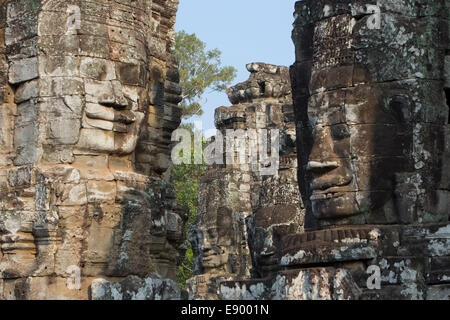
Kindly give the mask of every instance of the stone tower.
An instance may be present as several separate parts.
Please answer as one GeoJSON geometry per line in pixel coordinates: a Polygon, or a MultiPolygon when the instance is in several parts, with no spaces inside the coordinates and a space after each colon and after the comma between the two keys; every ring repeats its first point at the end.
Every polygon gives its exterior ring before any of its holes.
{"type": "MultiPolygon", "coordinates": [[[[178,0],[109,1],[1,0],[0,110],[0,296],[9,299],[70,299],[105,298],[98,292],[108,292],[108,279],[120,293],[122,285],[130,295],[139,285],[157,286],[157,282],[170,282],[174,291],[165,298],[180,296],[173,281],[158,278],[175,279],[177,257],[183,214],[178,210],[173,189],[162,177],[169,164],[171,132],[179,126],[181,112],[177,105],[181,99],[177,67],[172,53],[174,45],[173,31],[178,0]],[[143,278],[156,280],[144,283],[143,278]],[[88,290],[93,280],[96,286],[88,290]]],[[[127,295],[113,298],[132,298],[127,295]]]]}
{"type": "Polygon", "coordinates": [[[282,234],[303,231],[303,219],[304,213],[298,187],[297,174],[296,135],[289,72],[287,67],[258,63],[250,63],[246,66],[250,74],[249,80],[231,87],[226,91],[233,106],[216,108],[215,119],[217,134],[213,143],[216,150],[223,151],[218,160],[202,179],[200,189],[198,220],[191,233],[191,241],[194,252],[196,276],[189,281],[190,296],[199,299],[217,299],[219,295],[220,283],[226,280],[242,280],[269,274],[277,260],[276,245],[282,234]],[[263,159],[267,151],[262,149],[265,145],[269,151],[276,136],[280,148],[274,151],[279,157],[270,163],[271,171],[263,159]]]}
{"type": "Polygon", "coordinates": [[[306,208],[305,232],[283,236],[278,244],[278,270],[264,279],[222,283],[221,288],[222,299],[447,299],[450,293],[448,280],[450,247],[449,219],[450,197],[448,161],[450,154],[448,90],[450,1],[397,0],[359,1],[304,0],[296,3],[293,38],[296,48],[296,61],[291,70],[292,85],[297,127],[298,170],[300,191],[306,208]]]}

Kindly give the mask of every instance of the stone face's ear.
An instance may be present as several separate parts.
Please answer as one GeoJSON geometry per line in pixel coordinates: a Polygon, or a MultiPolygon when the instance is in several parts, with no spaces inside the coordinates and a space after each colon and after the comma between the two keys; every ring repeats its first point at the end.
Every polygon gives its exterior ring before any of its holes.
{"type": "Polygon", "coordinates": [[[150,91],[150,102],[152,105],[159,106],[163,106],[164,104],[165,90],[164,83],[163,74],[159,67],[155,66],[154,65],[151,69],[150,74],[150,84],[151,82],[150,91]]]}
{"type": "Polygon", "coordinates": [[[412,105],[410,97],[406,95],[395,95],[387,99],[386,111],[391,114],[395,121],[399,123],[409,123],[412,119],[412,105]]]}
{"type": "Polygon", "coordinates": [[[0,106],[0,167],[6,167],[10,165],[14,156],[14,147],[13,143],[14,131],[14,116],[16,112],[16,106],[12,104],[4,104],[0,106]]]}
{"type": "Polygon", "coordinates": [[[221,234],[221,235],[225,235],[228,231],[226,229],[230,230],[230,228],[225,228],[225,226],[231,226],[231,225],[233,221],[232,213],[232,209],[223,206],[218,208],[217,213],[217,220],[216,224],[219,230],[220,227],[221,232],[225,232],[225,234],[221,234]]]}
{"type": "Polygon", "coordinates": [[[396,213],[398,217],[400,223],[408,224],[413,223],[417,220],[417,213],[419,201],[419,196],[418,190],[414,187],[414,182],[417,178],[416,174],[412,172],[405,172],[401,173],[395,173],[395,205],[396,213]]]}

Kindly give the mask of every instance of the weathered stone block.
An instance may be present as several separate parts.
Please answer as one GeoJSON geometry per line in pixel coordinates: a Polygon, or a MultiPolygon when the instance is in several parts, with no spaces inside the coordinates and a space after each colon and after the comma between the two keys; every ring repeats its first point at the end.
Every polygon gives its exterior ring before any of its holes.
{"type": "Polygon", "coordinates": [[[77,146],[80,148],[84,148],[88,149],[97,150],[114,151],[114,133],[111,131],[102,131],[90,129],[84,129],[84,128],[80,130],[80,135],[77,146]]]}
{"type": "Polygon", "coordinates": [[[283,237],[280,244],[283,249],[281,255],[280,266],[286,266],[315,264],[322,263],[328,263],[332,261],[352,261],[376,258],[378,249],[378,240],[381,234],[380,230],[376,228],[343,228],[341,229],[335,229],[287,235],[283,237]]]}
{"type": "Polygon", "coordinates": [[[83,81],[79,78],[71,77],[40,77],[40,96],[45,97],[59,97],[64,96],[75,95],[82,96],[84,93],[84,85],[83,81]]]}
{"type": "Polygon", "coordinates": [[[444,81],[445,79],[444,86],[446,88],[450,88],[450,55],[446,55],[445,57],[444,68],[444,81]]]}
{"type": "Polygon", "coordinates": [[[17,155],[13,162],[17,166],[31,164],[36,160],[37,156],[37,152],[36,143],[38,132],[36,125],[33,123],[23,125],[15,127],[14,136],[14,147],[17,155]]]}
{"type": "Polygon", "coordinates": [[[39,96],[39,80],[34,80],[32,81],[28,81],[23,84],[17,89],[15,93],[14,98],[15,103],[19,103],[23,102],[32,98],[35,98],[39,96]]]}
{"type": "Polygon", "coordinates": [[[430,283],[437,283],[446,282],[450,280],[450,270],[448,270],[448,267],[450,263],[450,256],[443,256],[439,257],[433,257],[431,258],[429,272],[427,280],[430,283]]]}
{"type": "Polygon", "coordinates": [[[39,105],[38,105],[36,100],[31,100],[33,101],[27,101],[17,105],[17,112],[16,125],[19,126],[28,124],[32,124],[32,123],[37,121],[38,117],[38,111],[39,105]]]}
{"type": "Polygon", "coordinates": [[[178,286],[174,281],[167,279],[162,279],[156,274],[151,277],[145,278],[144,279],[134,276],[130,276],[120,282],[110,282],[103,279],[97,279],[93,281],[90,290],[90,298],[93,300],[179,300],[181,296],[181,292],[178,286]]]}
{"type": "Polygon", "coordinates": [[[69,206],[77,206],[86,205],[88,201],[87,196],[86,184],[57,184],[56,188],[59,195],[57,202],[58,205],[69,206]]]}
{"type": "Polygon", "coordinates": [[[93,79],[103,81],[107,81],[116,79],[115,68],[114,63],[108,60],[95,58],[86,58],[81,59],[80,69],[80,73],[82,77],[92,78],[93,79]]]}
{"type": "Polygon", "coordinates": [[[311,268],[300,270],[286,271],[278,273],[272,280],[254,281],[248,283],[244,282],[223,282],[220,288],[221,298],[225,300],[328,300],[330,299],[337,300],[358,299],[361,294],[361,290],[357,287],[349,273],[345,269],[323,268],[311,268]]]}
{"type": "Polygon", "coordinates": [[[67,118],[65,119],[56,119],[50,122],[49,130],[50,130],[49,134],[49,138],[55,141],[56,144],[75,144],[78,140],[80,129],[80,119],[73,119],[67,118]]]}
{"type": "Polygon", "coordinates": [[[445,284],[443,285],[436,285],[430,286],[427,292],[427,300],[450,300],[450,284],[445,284]]]}
{"type": "Polygon", "coordinates": [[[12,62],[10,66],[9,73],[9,83],[15,84],[27,81],[34,79],[38,77],[38,57],[28,58],[12,62]]]}
{"type": "Polygon", "coordinates": [[[13,141],[14,133],[13,135],[14,123],[14,116],[16,112],[16,105],[4,104],[0,108],[0,146],[3,148],[0,152],[1,156],[0,157],[0,166],[6,166],[11,161],[7,158],[9,153],[13,152],[13,141]]]}
{"type": "Polygon", "coordinates": [[[9,185],[13,188],[17,188],[19,187],[23,188],[31,186],[31,185],[33,181],[33,170],[29,167],[27,168],[21,168],[15,171],[9,171],[8,177],[8,181],[9,185]]]}
{"type": "MultiPolygon", "coordinates": [[[[80,39],[79,46],[79,51],[82,55],[94,58],[110,59],[110,47],[111,43],[109,42],[107,38],[95,36],[87,35],[80,35],[79,38],[80,39]]],[[[129,55],[129,52],[125,53],[129,55]]]]}
{"type": "Polygon", "coordinates": [[[87,191],[88,201],[91,203],[95,203],[97,204],[105,202],[110,203],[114,203],[116,195],[116,182],[100,181],[89,181],[87,185],[87,191]]]}
{"type": "Polygon", "coordinates": [[[79,40],[78,36],[72,35],[60,35],[58,36],[39,36],[39,46],[46,50],[47,50],[49,56],[63,56],[68,55],[73,56],[79,53],[79,44],[80,40],[79,40]]]}
{"type": "Polygon", "coordinates": [[[66,55],[51,55],[43,57],[39,57],[39,72],[41,76],[46,77],[80,77],[80,58],[66,55]]]}

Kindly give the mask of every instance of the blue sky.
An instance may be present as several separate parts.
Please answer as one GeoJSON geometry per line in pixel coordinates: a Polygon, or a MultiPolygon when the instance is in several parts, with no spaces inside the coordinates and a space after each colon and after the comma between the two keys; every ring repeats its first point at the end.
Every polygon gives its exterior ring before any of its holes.
{"type": "MultiPolygon", "coordinates": [[[[249,75],[244,65],[251,62],[261,62],[289,66],[294,62],[294,48],[291,37],[295,0],[181,0],[177,16],[176,31],[183,30],[189,33],[195,33],[199,39],[206,43],[209,49],[217,48],[222,51],[222,65],[230,65],[235,67],[239,72],[233,84],[247,80],[249,75]]],[[[204,114],[200,119],[203,123],[203,129],[209,129],[214,128],[214,110],[218,107],[231,105],[225,93],[212,93],[206,95],[207,101],[203,104],[204,114]]]]}

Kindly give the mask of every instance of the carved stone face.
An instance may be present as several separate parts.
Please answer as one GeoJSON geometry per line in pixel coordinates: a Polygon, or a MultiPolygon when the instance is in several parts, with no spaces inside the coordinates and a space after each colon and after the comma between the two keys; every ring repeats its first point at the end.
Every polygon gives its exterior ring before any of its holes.
{"type": "Polygon", "coordinates": [[[148,111],[149,97],[149,71],[150,67],[148,41],[142,31],[142,25],[138,23],[132,24],[130,29],[128,24],[127,29],[111,24],[107,26],[99,22],[89,22],[81,19],[81,27],[89,23],[89,27],[106,35],[103,41],[110,45],[108,55],[101,58],[91,57],[80,57],[80,74],[84,79],[85,103],[82,114],[80,136],[75,148],[88,153],[129,154],[135,150],[142,123],[145,115],[148,111]],[[126,48],[122,43],[127,43],[126,48]]]}
{"type": "Polygon", "coordinates": [[[228,275],[243,276],[247,274],[250,260],[245,230],[245,219],[251,211],[249,197],[245,196],[245,190],[249,190],[248,185],[250,176],[234,169],[227,169],[219,170],[211,169],[201,179],[199,190],[198,222],[191,227],[189,238],[194,254],[194,270],[195,274],[228,275]]]}
{"type": "Polygon", "coordinates": [[[203,231],[202,258],[203,256],[202,265],[206,272],[210,269],[214,269],[222,266],[226,264],[229,258],[229,254],[232,249],[233,241],[233,226],[232,209],[225,207],[219,207],[216,211],[208,212],[204,218],[205,223],[203,226],[203,231]]]}
{"type": "Polygon", "coordinates": [[[317,94],[311,98],[308,108],[309,119],[314,125],[314,141],[307,168],[312,176],[310,183],[313,214],[320,219],[329,219],[350,216],[378,209],[393,197],[395,173],[411,171],[411,162],[408,156],[412,150],[412,134],[411,113],[412,105],[408,95],[401,92],[382,92],[375,87],[370,85],[317,94]]]}
{"type": "MultiPolygon", "coordinates": [[[[176,106],[180,99],[181,90],[178,84],[179,78],[170,55],[164,60],[157,58],[171,48],[171,39],[160,35],[156,30],[161,22],[159,18],[152,18],[151,1],[142,1],[130,8],[105,1],[105,12],[92,12],[84,1],[79,7],[53,1],[46,1],[43,10],[55,10],[41,15],[36,26],[39,30],[39,46],[41,50],[37,57],[24,58],[19,54],[8,55],[9,71],[8,79],[14,91],[11,95],[17,105],[17,118],[13,129],[14,141],[14,166],[37,163],[74,163],[77,156],[111,155],[116,156],[130,155],[139,149],[135,158],[128,159],[141,171],[149,172],[151,166],[160,172],[167,168],[170,138],[156,139],[165,125],[169,132],[178,126],[179,116],[176,106]],[[79,21],[73,27],[69,24],[72,18],[79,21]]],[[[11,46],[20,44],[19,30],[13,23],[5,41],[11,46]]],[[[11,6],[10,15],[23,8],[11,6]]],[[[7,115],[4,111],[0,116],[5,123],[7,115]]],[[[24,51],[29,43],[22,43],[24,51]]]]}
{"type": "Polygon", "coordinates": [[[399,75],[390,76],[388,64],[382,68],[383,74],[375,66],[380,56],[373,57],[365,51],[357,51],[352,48],[364,45],[364,37],[358,38],[366,26],[363,22],[358,22],[348,14],[321,20],[316,24],[312,41],[312,70],[309,85],[310,96],[307,102],[307,114],[300,130],[300,137],[303,141],[304,151],[308,158],[304,163],[305,181],[312,212],[322,225],[408,222],[429,220],[433,222],[442,218],[440,207],[446,202],[445,195],[439,195],[438,186],[441,181],[442,151],[444,147],[444,130],[448,111],[444,102],[442,88],[422,79],[402,79],[399,75]],[[331,51],[325,49],[336,46],[335,35],[339,35],[343,50],[331,51]],[[402,200],[407,194],[412,196],[408,204],[402,200]]]}
{"type": "MultiPolygon", "coordinates": [[[[76,147],[83,150],[88,150],[96,152],[114,154],[131,154],[135,149],[141,124],[144,117],[144,113],[137,111],[143,109],[144,106],[138,106],[143,100],[133,101],[124,93],[124,88],[119,80],[113,81],[89,81],[86,85],[86,89],[89,90],[86,96],[86,103],[82,118],[82,128],[80,132],[80,138],[76,147]]],[[[128,86],[128,91],[129,95],[137,97],[142,96],[144,88],[128,86]]]]}

